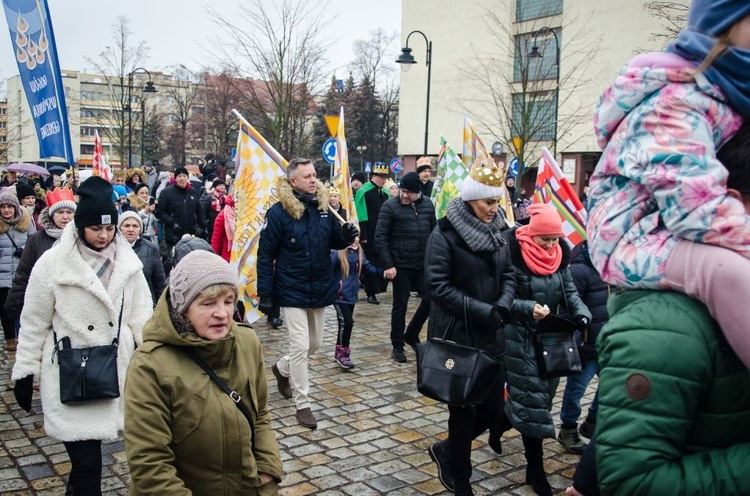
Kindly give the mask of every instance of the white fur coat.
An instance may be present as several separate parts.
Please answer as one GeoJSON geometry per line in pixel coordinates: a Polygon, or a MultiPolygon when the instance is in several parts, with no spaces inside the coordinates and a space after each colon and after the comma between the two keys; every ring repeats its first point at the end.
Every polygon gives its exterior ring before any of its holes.
{"type": "Polygon", "coordinates": [[[96,440],[116,439],[123,426],[123,405],[122,398],[66,406],[60,402],[59,383],[59,369],[57,358],[52,359],[54,347],[53,328],[59,339],[68,336],[74,349],[109,344],[116,335],[120,307],[124,303],[118,350],[118,374],[122,396],[126,372],[136,344],[142,343],[142,327],[153,313],[151,295],[142,271],[142,264],[126,240],[118,234],[114,267],[106,289],[75,245],[77,237],[75,226],[72,221],[64,231],[58,244],[43,254],[34,267],[29,280],[21,320],[21,328],[12,379],[17,380],[33,374],[39,379],[46,434],[63,441],[96,440]]]}

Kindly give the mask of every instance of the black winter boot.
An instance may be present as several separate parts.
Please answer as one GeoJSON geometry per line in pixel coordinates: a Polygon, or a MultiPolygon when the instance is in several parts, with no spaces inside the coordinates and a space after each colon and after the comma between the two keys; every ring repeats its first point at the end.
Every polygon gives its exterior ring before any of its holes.
{"type": "Polygon", "coordinates": [[[546,478],[544,470],[543,462],[542,439],[534,438],[526,436],[522,436],[525,452],[525,456],[527,461],[526,478],[526,484],[531,485],[535,493],[540,496],[552,496],[552,489],[546,478]]]}

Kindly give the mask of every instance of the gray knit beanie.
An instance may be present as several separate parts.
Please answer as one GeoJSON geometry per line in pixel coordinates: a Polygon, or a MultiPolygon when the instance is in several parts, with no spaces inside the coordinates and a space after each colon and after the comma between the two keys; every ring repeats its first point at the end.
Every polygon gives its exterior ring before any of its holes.
{"type": "Polygon", "coordinates": [[[238,273],[222,257],[210,252],[200,250],[189,253],[174,267],[170,275],[169,287],[171,304],[178,315],[183,315],[194,300],[208,287],[218,284],[228,284],[236,289],[238,282],[238,273]]]}

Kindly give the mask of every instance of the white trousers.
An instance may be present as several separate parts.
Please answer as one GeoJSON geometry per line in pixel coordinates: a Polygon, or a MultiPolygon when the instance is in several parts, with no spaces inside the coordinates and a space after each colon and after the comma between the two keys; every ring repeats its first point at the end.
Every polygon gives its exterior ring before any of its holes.
{"type": "Polygon", "coordinates": [[[308,357],[322,347],[325,308],[310,309],[289,307],[283,307],[284,314],[289,336],[289,353],[281,358],[276,365],[283,376],[289,377],[294,397],[297,410],[311,407],[309,396],[309,386],[308,357]]]}

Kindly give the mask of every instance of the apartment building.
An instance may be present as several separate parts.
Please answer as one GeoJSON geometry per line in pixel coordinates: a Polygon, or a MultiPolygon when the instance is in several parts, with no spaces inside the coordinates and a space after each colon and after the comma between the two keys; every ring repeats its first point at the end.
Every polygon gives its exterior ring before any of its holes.
{"type": "MultiPolygon", "coordinates": [[[[71,134],[72,145],[78,165],[85,167],[92,164],[96,130],[102,141],[104,155],[109,157],[109,163],[113,168],[127,167],[129,154],[131,166],[141,165],[143,124],[151,112],[157,112],[164,117],[164,123],[169,124],[179,117],[181,110],[176,100],[182,94],[192,94],[189,113],[203,113],[203,100],[195,97],[201,85],[193,82],[178,79],[162,72],[136,72],[131,79],[107,76],[80,71],[62,70],[62,76],[71,134]],[[144,91],[149,81],[153,84],[154,92],[144,91]]],[[[13,137],[8,142],[7,158],[12,162],[18,161],[35,162],[40,161],[38,141],[28,104],[19,75],[7,80],[7,124],[13,137]]],[[[187,154],[190,158],[205,155],[205,141],[198,140],[189,142],[187,154]]],[[[49,162],[62,161],[62,159],[50,159],[49,162]]]]}
{"type": "Polygon", "coordinates": [[[614,79],[622,65],[639,52],[663,49],[664,41],[653,36],[663,30],[662,22],[645,8],[646,0],[614,1],[584,0],[478,0],[470,3],[451,0],[410,0],[402,2],[402,47],[408,40],[415,62],[408,71],[401,74],[401,84],[398,145],[408,170],[424,150],[428,67],[426,63],[427,44],[417,30],[431,43],[429,129],[428,154],[437,155],[442,134],[451,146],[461,154],[464,113],[471,118],[488,150],[493,148],[503,160],[510,160],[522,148],[526,167],[534,167],[539,159],[539,147],[543,145],[556,152],[558,162],[575,189],[581,192],[600,155],[593,131],[593,112],[601,93],[614,79]]]}

